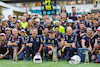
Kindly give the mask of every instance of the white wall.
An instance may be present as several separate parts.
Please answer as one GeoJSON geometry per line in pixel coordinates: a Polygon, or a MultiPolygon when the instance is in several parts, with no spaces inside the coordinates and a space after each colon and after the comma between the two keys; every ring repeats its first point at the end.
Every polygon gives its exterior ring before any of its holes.
{"type": "Polygon", "coordinates": [[[8,19],[8,15],[13,15],[13,10],[11,9],[5,9],[7,10],[3,10],[2,13],[5,17],[6,21],[8,19]]]}

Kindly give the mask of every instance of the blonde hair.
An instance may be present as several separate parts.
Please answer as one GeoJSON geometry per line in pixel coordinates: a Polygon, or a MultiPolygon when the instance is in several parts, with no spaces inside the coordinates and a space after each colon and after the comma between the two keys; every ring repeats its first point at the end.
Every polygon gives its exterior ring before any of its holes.
{"type": "MultiPolygon", "coordinates": [[[[1,21],[1,27],[4,26],[3,21],[1,21]]],[[[6,27],[8,25],[6,20],[6,27]]]]}
{"type": "Polygon", "coordinates": [[[31,27],[29,25],[30,21],[32,21],[32,26],[34,26],[33,20],[29,20],[28,23],[27,28],[31,27]]]}
{"type": "MultiPolygon", "coordinates": [[[[22,26],[20,22],[20,27],[18,28],[22,29],[22,26]]],[[[16,24],[16,29],[18,29],[17,22],[16,24]]]]}

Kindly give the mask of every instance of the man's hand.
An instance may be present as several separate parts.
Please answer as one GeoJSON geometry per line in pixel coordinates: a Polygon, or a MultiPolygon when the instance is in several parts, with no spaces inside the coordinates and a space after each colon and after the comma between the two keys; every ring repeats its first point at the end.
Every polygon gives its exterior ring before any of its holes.
{"type": "Polygon", "coordinates": [[[28,4],[26,4],[25,6],[27,9],[28,5],[28,4]]]}
{"type": "Polygon", "coordinates": [[[37,52],[36,55],[40,55],[41,56],[39,52],[37,52]]]}
{"type": "Polygon", "coordinates": [[[67,47],[71,47],[71,44],[66,42],[65,43],[66,48],[67,47]]]}
{"type": "Polygon", "coordinates": [[[76,48],[76,46],[74,45],[72,45],[72,48],[76,48]]]}
{"type": "Polygon", "coordinates": [[[48,51],[49,55],[53,55],[52,54],[53,51],[49,51],[49,53],[48,51]]]}
{"type": "Polygon", "coordinates": [[[1,59],[5,56],[3,55],[1,56],[0,57],[1,59]]]}
{"type": "Polygon", "coordinates": [[[80,37],[81,37],[86,33],[82,33],[81,35],[80,33],[80,37]]]}
{"type": "Polygon", "coordinates": [[[61,51],[64,52],[64,51],[66,47],[64,46],[61,51]]]}
{"type": "Polygon", "coordinates": [[[21,54],[19,53],[18,51],[17,55],[21,54]]]}
{"type": "Polygon", "coordinates": [[[17,46],[17,43],[13,43],[14,46],[17,46]]]}
{"type": "Polygon", "coordinates": [[[83,48],[88,48],[85,46],[83,46],[83,48]]]}
{"type": "Polygon", "coordinates": [[[92,47],[88,47],[88,50],[91,51],[92,49],[92,47]]]}
{"type": "Polygon", "coordinates": [[[30,47],[32,47],[32,44],[27,45],[30,47]]]}

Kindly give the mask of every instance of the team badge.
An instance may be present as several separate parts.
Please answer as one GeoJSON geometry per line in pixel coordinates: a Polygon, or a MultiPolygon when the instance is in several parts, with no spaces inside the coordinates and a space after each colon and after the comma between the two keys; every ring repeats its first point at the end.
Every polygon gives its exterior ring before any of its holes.
{"type": "Polygon", "coordinates": [[[58,39],[60,39],[61,38],[59,34],[58,39]]]}
{"type": "Polygon", "coordinates": [[[50,43],[50,40],[48,40],[48,43],[50,43]]]}
{"type": "Polygon", "coordinates": [[[68,36],[66,34],[66,40],[68,40],[68,36]]]}
{"type": "Polygon", "coordinates": [[[32,42],[33,40],[32,36],[30,41],[32,42]]]}
{"type": "Polygon", "coordinates": [[[39,42],[39,38],[36,38],[36,42],[39,42]]]}
{"type": "Polygon", "coordinates": [[[74,37],[72,35],[71,39],[72,41],[74,37]]]}

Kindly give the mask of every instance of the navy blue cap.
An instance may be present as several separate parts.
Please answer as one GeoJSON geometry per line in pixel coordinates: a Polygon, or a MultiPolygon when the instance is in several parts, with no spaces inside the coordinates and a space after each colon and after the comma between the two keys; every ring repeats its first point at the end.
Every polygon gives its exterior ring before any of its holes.
{"type": "Polygon", "coordinates": [[[55,32],[51,29],[50,28],[49,33],[53,33],[55,32]]]}

